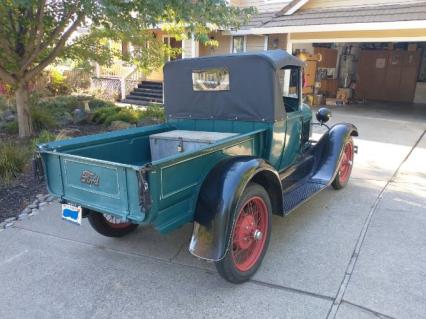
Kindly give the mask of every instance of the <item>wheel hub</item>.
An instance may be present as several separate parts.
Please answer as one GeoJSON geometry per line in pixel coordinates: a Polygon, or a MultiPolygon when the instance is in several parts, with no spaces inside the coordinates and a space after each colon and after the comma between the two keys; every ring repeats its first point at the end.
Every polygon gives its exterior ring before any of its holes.
{"type": "Polygon", "coordinates": [[[262,239],[263,235],[263,234],[260,230],[256,229],[253,234],[253,237],[255,241],[258,241],[262,239]]]}

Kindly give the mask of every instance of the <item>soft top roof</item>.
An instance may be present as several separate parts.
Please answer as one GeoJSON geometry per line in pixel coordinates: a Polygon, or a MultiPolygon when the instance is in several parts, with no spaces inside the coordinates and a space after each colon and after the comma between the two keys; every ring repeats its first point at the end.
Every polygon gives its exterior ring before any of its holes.
{"type": "Polygon", "coordinates": [[[234,59],[241,59],[243,56],[249,64],[251,57],[254,61],[260,59],[267,61],[276,70],[280,69],[287,66],[305,66],[304,62],[292,55],[285,51],[281,49],[276,49],[274,50],[251,52],[246,52],[235,54],[226,54],[211,56],[206,56],[195,58],[176,60],[170,63],[191,63],[192,60],[196,60],[201,62],[212,60],[216,61],[220,60],[224,62],[231,61],[234,59]]]}
{"type": "Polygon", "coordinates": [[[166,63],[164,70],[164,98],[167,118],[218,119],[260,121],[272,122],[283,119],[285,114],[282,97],[282,89],[279,84],[277,71],[285,67],[301,67],[305,64],[301,60],[282,50],[267,51],[222,55],[178,60],[166,63]],[[206,70],[214,68],[225,68],[229,73],[229,90],[223,91],[194,91],[192,75],[194,71],[206,70]]]}

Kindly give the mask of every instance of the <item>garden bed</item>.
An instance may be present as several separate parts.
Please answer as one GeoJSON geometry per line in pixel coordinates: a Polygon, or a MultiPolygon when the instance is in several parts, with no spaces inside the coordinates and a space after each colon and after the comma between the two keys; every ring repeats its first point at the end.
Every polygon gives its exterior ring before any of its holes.
{"type": "Polygon", "coordinates": [[[158,106],[149,107],[145,110],[117,107],[114,103],[93,99],[90,103],[90,112],[74,97],[67,96],[41,100],[35,103],[31,110],[33,126],[38,133],[32,138],[26,139],[19,139],[17,135],[17,124],[10,108],[0,114],[0,120],[3,120],[3,124],[0,128],[0,223],[12,217],[16,217],[29,205],[34,203],[37,199],[37,195],[47,194],[47,190],[45,184],[37,179],[32,169],[32,159],[36,144],[56,140],[71,138],[76,136],[89,135],[111,130],[124,129],[135,126],[141,126],[159,123],[164,121],[163,109],[158,106]]]}
{"type": "MultiPolygon", "coordinates": [[[[27,206],[31,204],[37,199],[37,195],[47,193],[46,185],[35,176],[31,163],[31,153],[27,157],[27,162],[22,173],[18,174],[13,180],[6,182],[0,182],[0,223],[8,218],[18,216],[27,206]]],[[[104,127],[96,124],[82,124],[80,125],[71,125],[62,129],[62,131],[79,132],[79,135],[86,135],[95,134],[106,130],[104,127]]],[[[16,143],[16,136],[3,133],[0,137],[0,143],[9,143],[13,142],[23,148],[27,147],[32,148],[32,140],[24,140],[16,143]]],[[[54,130],[52,134],[56,133],[54,130]]]]}

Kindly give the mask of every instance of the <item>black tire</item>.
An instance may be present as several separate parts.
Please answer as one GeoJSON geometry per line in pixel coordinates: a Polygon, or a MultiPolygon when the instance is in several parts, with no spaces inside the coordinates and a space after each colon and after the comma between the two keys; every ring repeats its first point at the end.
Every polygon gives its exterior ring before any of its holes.
{"type": "MultiPolygon", "coordinates": [[[[230,282],[239,284],[248,281],[256,272],[260,266],[267,250],[269,243],[271,231],[272,208],[269,196],[265,189],[261,186],[251,182],[244,191],[240,199],[234,214],[235,214],[233,227],[227,251],[223,259],[215,263],[218,272],[224,279],[230,282]],[[234,253],[235,249],[234,239],[236,226],[240,215],[242,215],[243,209],[245,205],[255,198],[261,198],[263,201],[267,210],[267,220],[264,225],[266,231],[266,235],[261,248],[258,251],[257,257],[252,260],[256,261],[251,265],[249,269],[243,271],[239,269],[235,261],[234,253]]],[[[257,243],[251,239],[253,244],[257,245],[257,243]]]]}
{"type": "Polygon", "coordinates": [[[88,216],[88,219],[90,224],[94,230],[103,235],[109,237],[122,237],[134,231],[138,228],[139,224],[127,223],[120,224],[119,223],[120,227],[115,226],[107,220],[103,214],[95,212],[91,212],[88,216]]]}
{"type": "Polygon", "coordinates": [[[350,137],[346,142],[344,148],[344,154],[340,164],[339,165],[339,169],[335,178],[332,183],[333,188],[337,190],[339,190],[345,187],[349,181],[350,176],[352,171],[354,156],[354,146],[353,139],[350,137]],[[347,170],[344,175],[345,175],[343,179],[341,173],[341,168],[345,161],[347,161],[348,160],[350,161],[350,165],[349,165],[347,170]],[[349,148],[351,153],[350,158],[345,158],[346,149],[349,148]]]}

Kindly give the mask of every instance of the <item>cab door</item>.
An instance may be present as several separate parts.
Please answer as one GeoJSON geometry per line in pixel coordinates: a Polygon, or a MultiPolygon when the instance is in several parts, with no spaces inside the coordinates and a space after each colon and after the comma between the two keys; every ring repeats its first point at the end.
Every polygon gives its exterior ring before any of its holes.
{"type": "Polygon", "coordinates": [[[303,123],[302,100],[302,93],[301,86],[302,88],[301,71],[299,67],[292,67],[280,70],[279,78],[283,85],[283,100],[286,113],[286,127],[284,147],[282,151],[280,166],[280,170],[283,170],[295,162],[296,158],[300,155],[303,123]]]}

